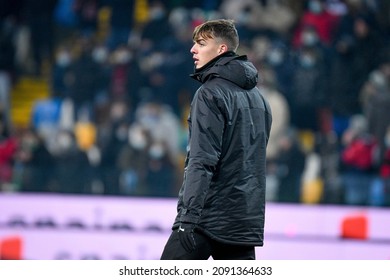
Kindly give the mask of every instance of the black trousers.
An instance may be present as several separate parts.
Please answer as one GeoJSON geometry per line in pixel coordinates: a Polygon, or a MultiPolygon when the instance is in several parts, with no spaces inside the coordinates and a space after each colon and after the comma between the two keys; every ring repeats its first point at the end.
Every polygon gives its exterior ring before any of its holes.
{"type": "Polygon", "coordinates": [[[207,260],[211,256],[215,260],[255,260],[255,247],[251,246],[231,245],[218,242],[208,237],[201,233],[197,232],[194,233],[194,237],[196,245],[196,249],[191,252],[186,251],[183,247],[179,239],[178,233],[175,229],[171,234],[166,244],[162,253],[161,260],[207,260]]]}

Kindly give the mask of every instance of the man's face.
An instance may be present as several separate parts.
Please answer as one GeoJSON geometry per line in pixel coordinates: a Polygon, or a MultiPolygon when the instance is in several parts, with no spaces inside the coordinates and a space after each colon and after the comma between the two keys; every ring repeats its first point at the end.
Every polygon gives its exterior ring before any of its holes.
{"type": "Polygon", "coordinates": [[[226,48],[227,47],[223,44],[217,43],[218,42],[214,39],[208,38],[199,38],[199,39],[195,41],[193,46],[190,51],[193,55],[194,62],[196,70],[200,68],[219,55],[223,53],[226,48]]]}

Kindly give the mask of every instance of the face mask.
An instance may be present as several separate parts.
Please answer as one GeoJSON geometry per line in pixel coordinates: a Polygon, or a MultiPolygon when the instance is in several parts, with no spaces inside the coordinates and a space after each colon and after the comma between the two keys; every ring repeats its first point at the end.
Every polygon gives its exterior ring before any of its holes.
{"type": "Polygon", "coordinates": [[[131,55],[130,52],[126,51],[119,51],[118,53],[117,51],[115,58],[115,62],[120,64],[124,64],[128,63],[131,59],[131,55]]]}
{"type": "Polygon", "coordinates": [[[300,63],[302,67],[307,68],[312,68],[315,64],[316,62],[315,58],[310,55],[302,55],[300,59],[300,63]]]}
{"type": "Polygon", "coordinates": [[[108,54],[107,50],[103,47],[98,47],[93,51],[92,56],[95,62],[101,63],[105,62],[108,56],[108,54]]]}
{"type": "Polygon", "coordinates": [[[302,43],[306,46],[314,46],[318,41],[318,37],[316,33],[309,31],[311,32],[303,32],[302,35],[302,43]]]}
{"type": "Polygon", "coordinates": [[[378,71],[374,71],[370,76],[369,79],[372,84],[377,88],[379,89],[383,89],[386,88],[387,84],[386,78],[382,73],[378,71]]]}
{"type": "Polygon", "coordinates": [[[126,109],[122,106],[119,104],[114,104],[111,109],[111,113],[110,111],[111,118],[113,121],[118,120],[124,117],[126,113],[126,109]]]}
{"type": "Polygon", "coordinates": [[[150,149],[149,152],[150,157],[154,159],[161,159],[165,154],[165,150],[162,145],[158,144],[154,144],[150,149]]]}
{"type": "Polygon", "coordinates": [[[279,50],[273,50],[269,53],[268,58],[268,60],[270,64],[276,66],[276,65],[280,65],[284,61],[284,57],[283,53],[279,50]]]}
{"type": "Polygon", "coordinates": [[[132,129],[129,133],[129,142],[130,146],[137,150],[141,150],[145,148],[147,143],[144,135],[141,131],[133,130],[132,129]]]}
{"type": "Polygon", "coordinates": [[[310,1],[308,7],[311,12],[315,14],[320,14],[323,10],[321,3],[318,1],[317,1],[313,0],[315,1],[310,1]]]}
{"type": "Polygon", "coordinates": [[[56,61],[57,65],[64,67],[69,66],[71,62],[71,58],[69,54],[65,52],[63,52],[59,54],[56,61]]]}

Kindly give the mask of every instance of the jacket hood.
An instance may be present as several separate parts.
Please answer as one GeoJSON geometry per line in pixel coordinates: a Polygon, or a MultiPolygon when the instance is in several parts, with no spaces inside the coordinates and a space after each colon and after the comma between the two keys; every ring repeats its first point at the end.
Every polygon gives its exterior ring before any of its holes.
{"type": "Polygon", "coordinates": [[[213,77],[217,77],[222,78],[228,80],[242,88],[246,90],[252,89],[257,85],[258,79],[258,71],[251,62],[249,62],[246,55],[239,56],[232,52],[228,52],[221,55],[212,60],[200,69],[195,70],[195,73],[190,75],[193,78],[203,83],[213,77]]]}

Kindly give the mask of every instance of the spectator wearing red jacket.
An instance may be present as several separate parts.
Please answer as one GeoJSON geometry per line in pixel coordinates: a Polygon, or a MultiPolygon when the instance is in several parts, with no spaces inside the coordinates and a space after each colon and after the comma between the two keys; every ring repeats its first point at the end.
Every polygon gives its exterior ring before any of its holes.
{"type": "Polygon", "coordinates": [[[333,14],[328,11],[326,5],[325,1],[321,0],[309,0],[306,8],[299,22],[294,31],[293,39],[292,44],[294,48],[298,48],[302,46],[302,38],[301,34],[306,27],[309,26],[313,27],[316,30],[320,40],[324,45],[328,46],[332,43],[334,32],[339,20],[339,16],[333,14]]]}
{"type": "Polygon", "coordinates": [[[4,189],[6,184],[11,183],[13,166],[13,161],[17,148],[17,142],[16,138],[10,135],[8,127],[6,124],[3,113],[0,116],[0,190],[4,189]]]}

